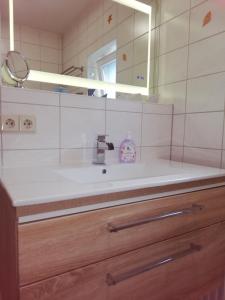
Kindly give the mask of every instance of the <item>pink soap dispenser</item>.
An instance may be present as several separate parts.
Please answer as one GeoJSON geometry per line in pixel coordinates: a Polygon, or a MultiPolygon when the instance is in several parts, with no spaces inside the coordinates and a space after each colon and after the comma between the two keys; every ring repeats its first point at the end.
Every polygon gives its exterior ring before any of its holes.
{"type": "Polygon", "coordinates": [[[129,131],[126,138],[126,139],[122,141],[122,142],[120,146],[119,155],[119,159],[121,163],[135,163],[136,159],[136,147],[134,142],[132,139],[131,133],[129,131]]]}

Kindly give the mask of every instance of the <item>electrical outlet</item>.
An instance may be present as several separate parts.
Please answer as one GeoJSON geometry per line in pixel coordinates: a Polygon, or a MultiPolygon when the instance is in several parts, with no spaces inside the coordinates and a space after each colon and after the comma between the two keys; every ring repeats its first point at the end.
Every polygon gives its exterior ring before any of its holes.
{"type": "Polygon", "coordinates": [[[23,132],[35,132],[36,130],[36,120],[35,116],[29,115],[21,115],[20,118],[20,131],[23,132]]]}
{"type": "Polygon", "coordinates": [[[2,118],[1,127],[3,132],[19,132],[19,116],[15,115],[3,115],[2,118]]]}

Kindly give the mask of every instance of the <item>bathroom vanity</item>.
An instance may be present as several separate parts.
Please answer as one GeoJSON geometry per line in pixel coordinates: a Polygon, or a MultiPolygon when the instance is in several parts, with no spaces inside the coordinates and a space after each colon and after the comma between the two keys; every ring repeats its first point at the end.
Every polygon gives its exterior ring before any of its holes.
{"type": "Polygon", "coordinates": [[[201,300],[205,296],[215,294],[218,300],[222,299],[225,273],[225,170],[161,161],[151,165],[100,167],[96,166],[70,169],[64,167],[52,168],[2,169],[1,179],[3,183],[1,187],[0,218],[0,258],[1,262],[0,277],[1,300],[106,300],[135,299],[142,300],[185,300],[201,300]],[[123,168],[130,168],[129,175],[127,179],[123,178],[123,168]],[[104,174],[103,169],[107,171],[108,179],[104,179],[104,174]],[[76,177],[80,172],[81,182],[76,177]],[[117,174],[118,181],[112,179],[117,174]]]}

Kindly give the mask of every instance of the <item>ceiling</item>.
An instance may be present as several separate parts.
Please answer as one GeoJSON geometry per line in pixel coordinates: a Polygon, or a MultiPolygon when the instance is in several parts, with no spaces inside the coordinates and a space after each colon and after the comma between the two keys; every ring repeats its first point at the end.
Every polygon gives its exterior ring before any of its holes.
{"type": "MultiPolygon", "coordinates": [[[[53,32],[59,33],[63,33],[66,29],[70,27],[71,23],[75,21],[85,8],[91,6],[87,4],[95,2],[92,0],[14,0],[14,7],[15,23],[26,25],[36,28],[53,32]]],[[[0,0],[0,11],[3,17],[4,18],[8,18],[8,0],[0,0]]]]}

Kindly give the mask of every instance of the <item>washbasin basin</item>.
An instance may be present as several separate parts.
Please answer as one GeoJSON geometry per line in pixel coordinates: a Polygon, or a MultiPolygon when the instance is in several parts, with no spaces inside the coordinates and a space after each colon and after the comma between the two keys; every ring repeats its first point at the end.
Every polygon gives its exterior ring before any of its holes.
{"type": "Polygon", "coordinates": [[[144,178],[162,176],[175,174],[177,171],[170,167],[166,168],[160,168],[160,165],[154,166],[146,164],[137,163],[135,164],[126,164],[104,165],[93,165],[86,167],[70,168],[66,168],[55,171],[60,175],[67,179],[75,181],[79,183],[94,183],[115,181],[119,181],[144,178]]]}

